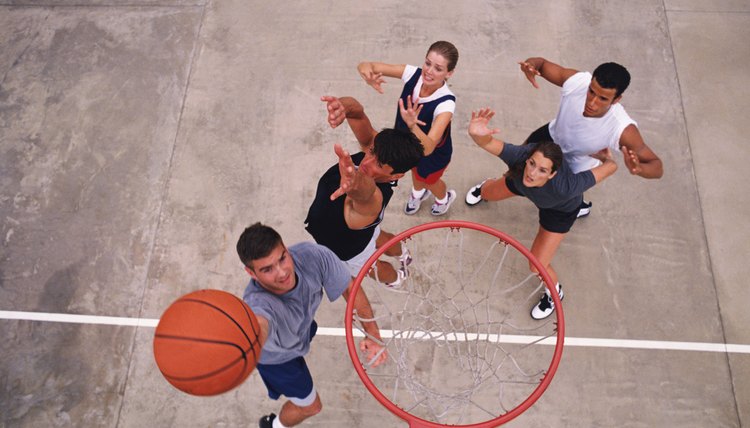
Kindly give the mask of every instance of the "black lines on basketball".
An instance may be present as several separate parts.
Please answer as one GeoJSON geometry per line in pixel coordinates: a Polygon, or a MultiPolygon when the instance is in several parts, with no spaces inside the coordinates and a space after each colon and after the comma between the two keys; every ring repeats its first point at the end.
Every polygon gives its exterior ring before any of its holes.
{"type": "Polygon", "coordinates": [[[172,385],[185,392],[196,395],[215,395],[230,390],[243,382],[255,367],[260,356],[260,329],[257,319],[248,306],[240,299],[229,293],[218,290],[200,290],[182,297],[170,305],[161,318],[154,337],[154,356],[161,372],[172,385]]]}

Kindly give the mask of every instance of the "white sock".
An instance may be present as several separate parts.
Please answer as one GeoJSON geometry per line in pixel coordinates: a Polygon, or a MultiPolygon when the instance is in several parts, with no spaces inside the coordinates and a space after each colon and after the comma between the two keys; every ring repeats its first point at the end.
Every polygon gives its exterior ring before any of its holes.
{"type": "Polygon", "coordinates": [[[272,424],[273,428],[289,428],[287,427],[281,423],[280,418],[281,417],[277,415],[272,424]]]}
{"type": "Polygon", "coordinates": [[[426,189],[417,190],[413,188],[412,189],[412,194],[413,198],[418,199],[419,199],[425,194],[426,190],[426,189]]]}
{"type": "Polygon", "coordinates": [[[446,195],[441,199],[434,198],[437,203],[442,205],[447,203],[448,201],[448,192],[446,192],[446,195]]]}

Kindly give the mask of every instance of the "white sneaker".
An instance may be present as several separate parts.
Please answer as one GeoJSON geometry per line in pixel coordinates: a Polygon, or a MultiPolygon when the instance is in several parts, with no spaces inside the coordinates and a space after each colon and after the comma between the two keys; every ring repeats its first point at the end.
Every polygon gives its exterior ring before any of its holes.
{"type": "Polygon", "coordinates": [[[401,254],[398,258],[401,268],[402,269],[406,271],[407,267],[411,264],[412,260],[412,258],[408,249],[403,249],[401,254]]]}
{"type": "Polygon", "coordinates": [[[405,270],[400,268],[400,269],[396,270],[397,276],[396,280],[392,282],[388,283],[385,283],[386,287],[394,289],[398,289],[401,288],[401,287],[408,276],[408,274],[405,270]]]}
{"type": "MultiPolygon", "coordinates": [[[[540,320],[548,317],[554,312],[555,306],[552,298],[548,291],[545,288],[545,292],[537,305],[533,307],[531,313],[531,317],[536,320],[540,320]]],[[[557,288],[560,300],[564,299],[564,294],[562,290],[562,286],[558,283],[557,288]]]]}
{"type": "Polygon", "coordinates": [[[467,205],[472,206],[476,205],[483,201],[481,194],[481,187],[487,180],[485,180],[469,189],[466,195],[465,201],[467,205]]]}
{"type": "Polygon", "coordinates": [[[437,216],[444,215],[448,210],[450,206],[456,198],[457,194],[456,191],[451,189],[447,193],[447,198],[448,198],[446,203],[442,204],[435,202],[432,206],[431,215],[437,216]]]}
{"type": "Polygon", "coordinates": [[[408,215],[412,215],[416,213],[419,209],[422,202],[432,195],[429,190],[425,189],[423,195],[419,198],[415,198],[412,191],[410,191],[409,199],[403,211],[408,215]]]}
{"type": "Polygon", "coordinates": [[[579,209],[577,216],[577,218],[585,217],[589,215],[591,210],[592,204],[592,202],[586,202],[585,200],[580,204],[579,209]]]}

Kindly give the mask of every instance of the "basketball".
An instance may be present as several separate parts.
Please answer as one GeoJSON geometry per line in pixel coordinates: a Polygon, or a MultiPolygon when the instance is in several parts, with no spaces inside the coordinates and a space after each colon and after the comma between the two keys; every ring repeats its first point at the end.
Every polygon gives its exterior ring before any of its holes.
{"type": "Polygon", "coordinates": [[[261,346],[259,337],[260,329],[257,319],[245,302],[228,292],[207,289],[193,292],[183,296],[171,304],[163,314],[156,328],[153,346],[155,360],[161,372],[168,382],[180,390],[192,395],[203,396],[217,395],[230,390],[241,384],[253,371],[260,356],[261,346]]]}

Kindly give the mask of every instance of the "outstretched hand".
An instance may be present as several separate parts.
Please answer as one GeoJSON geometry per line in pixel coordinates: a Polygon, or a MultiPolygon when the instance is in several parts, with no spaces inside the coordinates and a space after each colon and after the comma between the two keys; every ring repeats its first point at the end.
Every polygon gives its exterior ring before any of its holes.
{"type": "Polygon", "coordinates": [[[378,93],[383,94],[384,92],[382,84],[386,83],[382,73],[377,73],[371,69],[364,69],[360,71],[360,75],[366,83],[377,91],[378,93]]]}
{"type": "Polygon", "coordinates": [[[539,87],[536,81],[536,77],[542,74],[531,64],[524,61],[519,62],[521,70],[525,75],[526,77],[534,87],[538,89],[539,87]]]}
{"type": "Polygon", "coordinates": [[[623,154],[623,159],[626,166],[629,172],[633,175],[639,175],[642,171],[642,167],[640,161],[637,154],[632,150],[625,146],[621,146],[620,149],[623,154]]]}
{"type": "Polygon", "coordinates": [[[338,165],[341,178],[339,188],[330,196],[330,200],[334,200],[350,191],[355,186],[356,174],[356,169],[349,153],[339,145],[334,145],[334,150],[339,159],[338,165]]]}
{"type": "Polygon", "coordinates": [[[322,96],[320,101],[327,102],[327,107],[328,115],[327,120],[331,128],[335,128],[345,121],[346,117],[346,109],[337,97],[329,96],[322,96]]]}
{"type": "MultiPolygon", "coordinates": [[[[476,112],[472,111],[472,114],[468,130],[470,135],[474,140],[475,142],[480,143],[479,139],[486,140],[487,135],[491,138],[494,134],[500,133],[500,129],[496,128],[489,128],[488,126],[490,119],[495,116],[495,112],[489,108],[483,108],[476,112]]],[[[487,144],[483,142],[482,144],[487,144]]]]}
{"type": "Polygon", "coordinates": [[[360,350],[366,354],[367,362],[372,364],[372,367],[376,367],[386,361],[388,354],[386,349],[381,345],[375,341],[369,338],[364,338],[360,343],[360,350]]]}
{"type": "Polygon", "coordinates": [[[407,104],[408,105],[404,106],[403,99],[399,99],[399,108],[401,117],[404,121],[407,126],[410,130],[416,125],[424,126],[426,123],[418,119],[418,117],[424,106],[423,104],[419,104],[416,98],[413,102],[410,94],[407,98],[407,104]]]}

